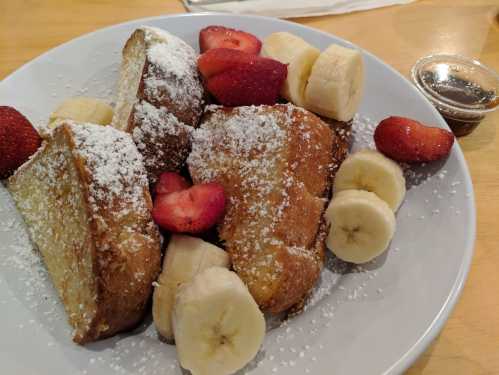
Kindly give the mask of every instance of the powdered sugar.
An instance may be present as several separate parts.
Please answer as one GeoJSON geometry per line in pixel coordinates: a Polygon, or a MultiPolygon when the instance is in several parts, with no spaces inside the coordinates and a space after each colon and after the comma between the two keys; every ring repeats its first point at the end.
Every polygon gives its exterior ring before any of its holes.
{"type": "Polygon", "coordinates": [[[144,189],[147,185],[142,158],[135,145],[130,135],[110,127],[91,124],[80,124],[69,122],[76,146],[74,153],[86,161],[86,165],[92,178],[90,186],[91,197],[102,202],[112,202],[118,198],[130,204],[138,210],[144,209],[143,202],[144,189]]]}
{"type": "Polygon", "coordinates": [[[136,121],[140,123],[140,126],[134,128],[133,135],[134,140],[141,151],[146,147],[142,142],[143,140],[144,134],[148,134],[153,141],[164,134],[174,135],[177,136],[182,131],[186,131],[190,132],[191,128],[181,122],[164,108],[157,108],[144,101],[142,101],[134,106],[135,111],[134,114],[136,121]]]}
{"type": "MultiPolygon", "coordinates": [[[[235,167],[241,177],[241,186],[244,190],[243,197],[243,202],[236,200],[231,201],[234,206],[249,204],[248,212],[256,216],[254,220],[247,224],[252,225],[262,218],[275,217],[275,212],[268,212],[269,206],[264,203],[273,188],[272,178],[277,164],[281,161],[286,133],[279,125],[276,117],[272,114],[267,114],[255,107],[239,107],[234,116],[227,117],[223,111],[218,112],[213,106],[210,110],[215,110],[207,122],[193,133],[193,148],[188,160],[188,164],[192,170],[196,171],[197,178],[201,181],[208,181],[215,180],[219,176],[230,173],[235,167]],[[251,198],[253,202],[246,202],[245,197],[251,198]],[[250,157],[256,154],[260,157],[250,157]]],[[[231,220],[229,214],[227,219],[231,220]]]]}
{"type": "Polygon", "coordinates": [[[196,53],[193,48],[179,38],[163,30],[157,28],[145,26],[141,28],[144,32],[147,49],[148,70],[144,81],[146,94],[150,97],[160,101],[166,96],[177,105],[180,110],[184,110],[200,106],[202,102],[203,90],[198,74],[196,63],[197,59],[196,53]]]}
{"type": "Polygon", "coordinates": [[[157,108],[144,101],[142,101],[135,105],[133,114],[136,126],[133,128],[132,137],[143,157],[144,163],[148,173],[149,182],[154,183],[161,172],[166,171],[178,171],[184,163],[190,148],[190,134],[193,128],[184,124],[175,116],[164,108],[157,108]]]}
{"type": "Polygon", "coordinates": [[[199,178],[203,180],[212,180],[217,173],[224,173],[224,168],[230,168],[232,160],[225,155],[240,155],[244,161],[241,165],[241,174],[248,179],[247,183],[253,186],[270,178],[273,172],[272,168],[279,158],[279,154],[283,147],[286,133],[278,124],[274,115],[260,112],[258,107],[238,107],[236,115],[227,119],[223,112],[215,112],[220,107],[210,106],[206,110],[213,113],[208,122],[204,123],[202,127],[193,132],[193,148],[187,162],[200,173],[199,178]],[[226,152],[219,152],[209,157],[208,155],[213,145],[220,145],[226,152]],[[251,153],[262,153],[263,157],[256,159],[248,159],[251,153]],[[220,172],[210,167],[212,163],[216,165],[222,165],[220,172]]]}
{"type": "Polygon", "coordinates": [[[179,79],[184,78],[193,73],[189,64],[181,63],[184,61],[190,59],[195,60],[196,57],[193,50],[189,48],[179,39],[169,35],[167,44],[169,53],[166,53],[164,43],[155,43],[148,49],[147,54],[149,61],[160,66],[168,67],[170,73],[175,77],[179,79]]]}
{"type": "Polygon", "coordinates": [[[61,327],[59,323],[66,321],[64,311],[52,286],[48,274],[38,251],[34,249],[29,237],[27,229],[19,215],[7,190],[0,184],[0,200],[3,204],[0,208],[0,233],[3,245],[0,255],[0,282],[7,284],[1,286],[5,288],[9,285],[11,292],[7,298],[0,299],[0,304],[12,305],[16,301],[21,301],[25,307],[36,315],[36,321],[32,319],[20,322],[17,326],[34,324],[37,328],[41,323],[50,331],[62,329],[69,338],[70,330],[66,323],[61,327]]]}

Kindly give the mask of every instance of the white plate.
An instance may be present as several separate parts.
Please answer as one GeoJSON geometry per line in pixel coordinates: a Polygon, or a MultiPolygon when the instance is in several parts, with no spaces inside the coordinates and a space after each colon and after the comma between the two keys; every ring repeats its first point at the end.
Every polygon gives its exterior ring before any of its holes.
{"type": "MultiPolygon", "coordinates": [[[[360,270],[352,270],[330,261],[306,311],[283,326],[269,332],[259,356],[243,372],[254,374],[366,374],[399,373],[409,366],[439,332],[458,298],[471,262],[475,232],[475,211],[472,185],[461,150],[456,144],[450,156],[444,163],[414,169],[406,199],[397,216],[397,231],[387,254],[360,270]]],[[[83,347],[73,344],[63,310],[37,257],[31,251],[23,225],[5,189],[0,184],[0,308],[2,312],[0,323],[0,363],[4,374],[180,374],[174,347],[159,342],[149,320],[133,334],[122,335],[83,347]]],[[[14,106],[35,122],[44,120],[63,98],[82,94],[110,98],[116,80],[122,46],[135,27],[144,24],[161,27],[179,36],[197,48],[198,31],[206,25],[220,24],[249,31],[262,38],[272,32],[285,30],[297,34],[322,49],[331,43],[350,44],[338,38],[297,24],[269,18],[210,14],[169,16],[138,20],[104,29],[76,39],[50,51],[24,66],[0,83],[0,104],[14,106]]],[[[403,115],[446,128],[441,117],[407,80],[374,56],[364,51],[367,74],[365,96],[360,109],[361,118],[356,120],[356,147],[369,142],[373,123],[390,115],[403,115]]]]}

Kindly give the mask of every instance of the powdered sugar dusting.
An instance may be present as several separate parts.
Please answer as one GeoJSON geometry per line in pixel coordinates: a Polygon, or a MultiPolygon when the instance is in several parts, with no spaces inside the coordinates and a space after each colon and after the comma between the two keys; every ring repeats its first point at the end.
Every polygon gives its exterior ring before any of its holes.
{"type": "Polygon", "coordinates": [[[146,146],[141,143],[145,133],[150,134],[155,139],[164,133],[177,136],[182,131],[190,131],[192,128],[182,123],[173,115],[164,108],[159,108],[159,109],[144,101],[142,101],[135,106],[135,111],[136,121],[140,122],[141,126],[134,129],[134,139],[138,146],[139,150],[143,150],[146,146]]]}
{"type": "MultiPolygon", "coordinates": [[[[200,181],[210,181],[219,179],[223,175],[230,174],[235,168],[241,180],[241,197],[231,197],[230,204],[233,209],[229,210],[224,220],[227,223],[236,219],[230,212],[238,212],[240,207],[247,206],[247,210],[253,219],[246,223],[248,227],[238,244],[249,251],[256,246],[257,250],[263,245],[252,235],[253,229],[262,221],[268,222],[272,217],[266,230],[269,235],[262,238],[266,241],[272,241],[271,232],[279,218],[278,213],[279,208],[273,207],[266,203],[274,187],[273,176],[278,165],[283,162],[283,150],[285,146],[286,136],[285,128],[280,126],[277,117],[271,113],[266,113],[255,107],[238,107],[234,116],[227,117],[223,111],[217,111],[216,107],[212,107],[208,110],[213,111],[209,120],[193,133],[193,148],[188,160],[189,169],[196,171],[196,178],[200,181]],[[213,145],[217,145],[220,149],[215,151],[213,145]]],[[[289,126],[289,122],[283,125],[289,126]]]]}
{"type": "Polygon", "coordinates": [[[147,57],[149,62],[148,71],[144,80],[146,93],[151,97],[161,100],[166,95],[172,101],[182,110],[200,106],[202,102],[203,90],[198,74],[196,63],[197,59],[196,53],[193,48],[179,38],[165,31],[158,28],[144,26],[142,29],[145,33],[145,40],[148,46],[147,51],[147,57]]]}
{"type": "Polygon", "coordinates": [[[112,127],[89,124],[82,124],[69,122],[76,146],[73,153],[86,160],[86,165],[92,178],[90,189],[92,199],[90,203],[95,199],[101,202],[112,202],[119,199],[125,202],[128,209],[144,210],[144,189],[147,185],[142,158],[129,134],[117,130],[112,127]]]}
{"type": "Polygon", "coordinates": [[[20,302],[29,312],[33,318],[25,321],[9,322],[9,324],[17,324],[18,328],[28,327],[31,336],[34,330],[42,326],[50,332],[59,332],[66,337],[70,337],[70,327],[65,323],[66,317],[64,310],[52,285],[48,274],[39,253],[33,246],[27,229],[15,207],[14,203],[7,190],[0,184],[0,200],[2,204],[0,208],[0,235],[3,245],[0,255],[0,284],[4,284],[1,288],[8,288],[9,293],[2,293],[0,300],[0,306],[5,305],[11,306],[20,302]]]}
{"type": "Polygon", "coordinates": [[[239,107],[236,114],[227,119],[224,113],[216,110],[222,107],[208,106],[207,112],[212,114],[209,120],[193,132],[193,148],[187,163],[198,171],[200,180],[212,180],[216,174],[225,172],[227,168],[231,167],[232,158],[223,152],[219,152],[208,158],[208,154],[214,145],[219,145],[230,155],[241,155],[241,159],[245,159],[241,166],[243,175],[255,183],[263,182],[271,176],[272,168],[277,162],[284,144],[286,133],[279,125],[275,116],[264,112],[253,106],[247,107],[239,107]],[[266,156],[255,160],[247,160],[251,153],[261,152],[266,156]],[[223,169],[219,172],[214,168],[210,168],[211,165],[221,165],[223,169]],[[254,175],[253,171],[263,175],[259,178],[254,175]]]}
{"type": "Polygon", "coordinates": [[[190,139],[190,134],[193,128],[184,124],[165,108],[157,108],[144,101],[142,101],[135,105],[133,113],[135,126],[132,132],[132,137],[143,157],[145,166],[148,172],[149,181],[153,183],[157,180],[158,174],[164,171],[178,171],[184,163],[189,151],[190,139]]]}
{"type": "Polygon", "coordinates": [[[353,118],[352,129],[352,133],[355,140],[353,144],[353,148],[352,152],[365,148],[375,149],[375,146],[373,136],[374,131],[377,125],[377,123],[369,118],[364,116],[357,115],[353,118]]]}
{"type": "MultiPolygon", "coordinates": [[[[279,125],[277,117],[273,114],[264,112],[255,107],[240,107],[235,111],[235,115],[227,117],[223,111],[218,111],[212,106],[213,111],[209,120],[193,133],[193,148],[188,160],[189,169],[196,171],[196,178],[200,181],[210,181],[218,179],[236,169],[241,179],[242,199],[232,197],[230,202],[234,212],[241,206],[248,205],[247,211],[255,218],[248,223],[247,237],[251,232],[251,227],[256,225],[261,220],[268,221],[267,217],[275,219],[269,223],[268,234],[277,220],[277,210],[269,206],[266,202],[274,187],[273,176],[278,164],[283,161],[282,156],[285,145],[286,131],[279,125]],[[216,144],[219,150],[213,149],[216,144]],[[260,157],[251,157],[258,154],[260,157]]],[[[250,247],[262,245],[254,241],[241,241],[241,245],[250,247]]],[[[229,211],[225,219],[226,223],[233,220],[229,211]]]]}

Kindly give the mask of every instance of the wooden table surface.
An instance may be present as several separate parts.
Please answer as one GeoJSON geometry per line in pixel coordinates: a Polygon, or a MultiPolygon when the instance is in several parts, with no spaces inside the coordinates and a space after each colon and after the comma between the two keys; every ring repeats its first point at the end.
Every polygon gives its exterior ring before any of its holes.
{"type": "MultiPolygon", "coordinates": [[[[499,219],[499,144],[495,126],[499,121],[499,110],[485,120],[473,134],[459,140],[470,169],[475,189],[478,214],[476,247],[472,267],[461,298],[441,334],[407,373],[412,374],[499,374],[499,219]]],[[[412,65],[419,57],[438,52],[456,53],[473,57],[499,71],[499,0],[451,0],[429,1],[421,0],[408,5],[391,7],[345,15],[293,19],[295,22],[326,31],[349,40],[370,51],[408,77],[412,65]]],[[[1,0],[0,13],[0,80],[23,64],[50,49],[75,37],[108,25],[142,17],[185,12],[179,0],[124,0],[120,1],[74,0],[1,0]]]]}

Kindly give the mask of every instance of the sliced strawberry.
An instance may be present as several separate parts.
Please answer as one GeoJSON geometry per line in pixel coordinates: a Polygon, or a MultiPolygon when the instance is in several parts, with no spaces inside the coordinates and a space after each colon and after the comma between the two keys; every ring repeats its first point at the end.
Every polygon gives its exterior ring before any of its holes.
{"type": "Polygon", "coordinates": [[[249,64],[260,58],[260,57],[237,50],[225,48],[214,48],[216,49],[211,49],[199,56],[197,63],[199,71],[204,78],[207,79],[213,76],[238,66],[242,65],[249,64]]]}
{"type": "Polygon", "coordinates": [[[262,44],[260,40],[250,33],[221,26],[212,25],[214,26],[209,26],[201,30],[199,36],[199,42],[201,53],[215,48],[227,48],[239,50],[252,54],[257,55],[260,53],[261,46],[262,44]]]}
{"type": "Polygon", "coordinates": [[[226,106],[258,105],[263,104],[275,104],[287,74],[287,66],[275,60],[266,58],[258,57],[256,60],[248,64],[242,64],[231,69],[227,70],[208,79],[206,86],[207,90],[222,104],[226,106]]]}
{"type": "Polygon", "coordinates": [[[439,128],[427,126],[417,121],[408,118],[392,116],[380,122],[374,133],[374,139],[377,149],[387,156],[395,160],[403,162],[427,162],[440,159],[448,155],[454,142],[454,135],[449,131],[439,128]]]}
{"type": "Polygon", "coordinates": [[[175,192],[168,194],[159,195],[155,201],[152,215],[156,223],[163,228],[172,232],[189,233],[200,233],[205,231],[217,223],[224,214],[225,206],[225,195],[223,187],[217,183],[209,183],[207,184],[195,185],[185,190],[175,192]]]}
{"type": "Polygon", "coordinates": [[[155,187],[154,191],[156,195],[168,194],[174,192],[184,190],[190,187],[191,185],[185,178],[177,173],[173,172],[165,172],[160,175],[155,187]]]}
{"type": "Polygon", "coordinates": [[[33,154],[37,151],[41,144],[41,139],[38,133],[27,119],[22,114],[12,107],[6,106],[0,106],[0,179],[8,177],[33,154]]]}

